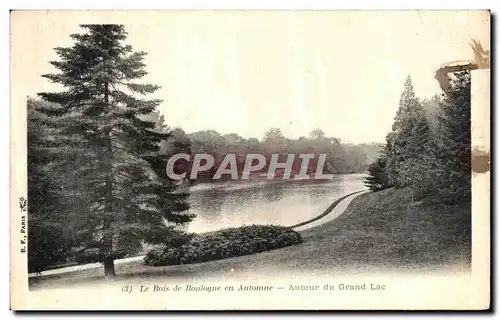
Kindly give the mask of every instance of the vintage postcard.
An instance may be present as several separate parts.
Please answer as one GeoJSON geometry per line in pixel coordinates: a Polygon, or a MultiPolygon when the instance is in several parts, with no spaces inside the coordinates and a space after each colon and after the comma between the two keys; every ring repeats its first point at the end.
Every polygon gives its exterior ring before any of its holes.
{"type": "Polygon", "coordinates": [[[263,11],[228,10],[102,11],[15,11],[11,11],[11,309],[16,310],[487,310],[490,304],[490,11],[313,11],[285,10],[263,11]]]}

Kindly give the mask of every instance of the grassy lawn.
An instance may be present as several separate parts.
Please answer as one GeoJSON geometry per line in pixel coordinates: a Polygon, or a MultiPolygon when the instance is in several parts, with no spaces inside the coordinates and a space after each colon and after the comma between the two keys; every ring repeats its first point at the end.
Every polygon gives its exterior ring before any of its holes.
{"type": "MultiPolygon", "coordinates": [[[[471,256],[471,228],[470,203],[452,206],[412,203],[409,193],[405,190],[390,189],[378,192],[362,194],[353,200],[343,215],[332,221],[320,226],[300,232],[304,241],[299,245],[252,255],[191,265],[159,267],[147,267],[140,261],[115,265],[120,280],[141,279],[152,279],[163,277],[189,279],[223,274],[231,270],[256,274],[263,272],[277,276],[283,272],[299,272],[336,274],[340,272],[359,272],[404,270],[411,272],[429,269],[446,270],[445,265],[461,265],[466,269],[470,268],[471,256]]],[[[42,277],[38,279],[31,279],[34,288],[47,286],[74,285],[79,282],[103,282],[103,268],[99,268],[42,277]]]]}
{"type": "Polygon", "coordinates": [[[380,192],[364,194],[354,199],[345,212],[336,220],[308,231],[303,234],[305,246],[310,246],[310,250],[320,254],[334,265],[342,264],[351,265],[357,264],[393,267],[415,267],[436,266],[456,263],[469,265],[471,260],[471,226],[470,203],[452,206],[412,203],[410,195],[406,190],[389,189],[380,192]]]}

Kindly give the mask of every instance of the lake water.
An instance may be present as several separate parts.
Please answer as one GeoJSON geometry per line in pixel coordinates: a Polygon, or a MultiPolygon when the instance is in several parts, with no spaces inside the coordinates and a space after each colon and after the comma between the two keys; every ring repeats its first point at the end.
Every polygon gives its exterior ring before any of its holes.
{"type": "Polygon", "coordinates": [[[363,184],[364,174],[350,174],[346,175],[335,175],[333,179],[326,181],[315,180],[301,181],[249,181],[239,182],[235,181],[215,183],[203,183],[190,187],[189,191],[190,195],[189,200],[191,207],[189,212],[198,215],[189,225],[188,230],[192,232],[203,232],[217,230],[229,227],[236,227],[253,224],[277,224],[285,226],[290,226],[318,216],[331,204],[337,199],[350,193],[367,189],[363,184]]]}

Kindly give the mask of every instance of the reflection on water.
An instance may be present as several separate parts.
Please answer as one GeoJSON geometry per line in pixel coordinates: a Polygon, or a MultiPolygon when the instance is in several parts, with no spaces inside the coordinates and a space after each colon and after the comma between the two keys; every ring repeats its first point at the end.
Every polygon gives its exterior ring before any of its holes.
{"type": "Polygon", "coordinates": [[[336,199],[349,193],[366,189],[363,183],[364,174],[351,174],[347,175],[336,175],[332,180],[326,181],[256,181],[209,183],[200,184],[191,187],[189,201],[191,205],[189,212],[198,215],[189,225],[188,230],[192,232],[203,232],[216,230],[229,227],[235,227],[252,224],[276,224],[288,226],[310,219],[322,213],[336,199]]]}

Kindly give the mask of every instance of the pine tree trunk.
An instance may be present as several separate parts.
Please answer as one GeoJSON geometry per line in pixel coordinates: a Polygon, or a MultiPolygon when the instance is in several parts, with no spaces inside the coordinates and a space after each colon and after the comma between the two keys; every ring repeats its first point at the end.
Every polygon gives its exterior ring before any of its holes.
{"type": "Polygon", "coordinates": [[[113,235],[110,230],[112,223],[113,202],[112,193],[112,178],[110,174],[106,179],[106,201],[104,214],[103,221],[103,228],[104,232],[103,241],[103,250],[105,273],[105,278],[115,277],[113,251],[113,235]]]}
{"type": "Polygon", "coordinates": [[[104,264],[105,278],[107,279],[116,277],[116,275],[114,267],[114,261],[113,257],[109,256],[105,258],[104,264]]]}

